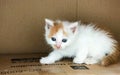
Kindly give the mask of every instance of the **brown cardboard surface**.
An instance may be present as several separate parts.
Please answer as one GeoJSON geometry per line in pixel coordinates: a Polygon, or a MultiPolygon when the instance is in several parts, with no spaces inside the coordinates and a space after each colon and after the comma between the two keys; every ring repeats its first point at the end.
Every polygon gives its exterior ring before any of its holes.
{"type": "Polygon", "coordinates": [[[49,48],[46,44],[44,38],[44,20],[45,18],[58,19],[72,20],[76,20],[76,0],[16,0],[18,1],[14,0],[11,1],[7,0],[0,0],[0,53],[33,53],[42,52],[46,52],[49,48]]]}
{"type": "Polygon", "coordinates": [[[50,48],[46,43],[44,39],[44,19],[46,18],[50,18],[54,20],[57,19],[73,21],[78,20],[83,20],[81,21],[86,22],[90,23],[91,22],[99,24],[109,28],[114,33],[116,38],[119,40],[120,40],[120,29],[119,31],[120,25],[120,14],[119,16],[120,10],[120,0],[77,0],[18,0],[0,0],[0,54],[19,53],[34,53],[45,52],[49,52],[50,48]]]}
{"type": "Polygon", "coordinates": [[[42,53],[40,54],[24,54],[14,55],[16,54],[12,55],[0,55],[0,75],[120,75],[120,63],[116,64],[106,67],[105,67],[98,65],[87,65],[73,64],[71,59],[64,59],[60,61],[55,63],[56,64],[47,65],[43,65],[39,63],[39,60],[41,56],[45,56],[47,55],[42,53]]]}
{"type": "Polygon", "coordinates": [[[78,0],[78,13],[77,13],[78,15],[78,19],[80,19],[85,22],[90,23],[92,22],[93,23],[101,25],[110,29],[115,35],[118,40],[120,40],[120,3],[119,5],[120,1],[120,0],[91,0],[93,1],[89,0],[78,0]]]}

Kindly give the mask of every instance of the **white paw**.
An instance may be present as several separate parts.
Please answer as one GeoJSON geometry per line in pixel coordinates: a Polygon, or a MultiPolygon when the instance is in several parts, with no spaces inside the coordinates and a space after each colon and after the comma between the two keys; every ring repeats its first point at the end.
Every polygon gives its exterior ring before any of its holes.
{"type": "Polygon", "coordinates": [[[40,63],[43,64],[51,64],[56,62],[54,60],[47,57],[43,57],[40,59],[40,63]]]}
{"type": "Polygon", "coordinates": [[[81,64],[85,62],[82,61],[78,58],[74,58],[73,63],[81,64]]]}
{"type": "Polygon", "coordinates": [[[98,63],[98,61],[94,59],[87,58],[86,60],[85,58],[85,64],[91,65],[89,64],[94,64],[98,63]]]}

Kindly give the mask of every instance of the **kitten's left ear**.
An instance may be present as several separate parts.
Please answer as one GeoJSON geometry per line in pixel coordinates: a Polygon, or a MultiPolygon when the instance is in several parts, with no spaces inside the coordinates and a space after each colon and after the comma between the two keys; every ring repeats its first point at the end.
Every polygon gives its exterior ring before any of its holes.
{"type": "Polygon", "coordinates": [[[45,21],[46,28],[49,29],[53,26],[53,21],[49,19],[46,18],[45,21]]]}
{"type": "Polygon", "coordinates": [[[71,29],[74,34],[76,30],[77,30],[79,22],[74,22],[70,24],[70,29],[71,29]]]}

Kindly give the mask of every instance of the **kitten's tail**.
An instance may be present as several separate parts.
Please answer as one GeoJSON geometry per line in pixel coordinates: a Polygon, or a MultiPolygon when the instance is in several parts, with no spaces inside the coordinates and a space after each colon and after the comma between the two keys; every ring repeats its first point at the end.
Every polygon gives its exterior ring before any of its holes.
{"type": "Polygon", "coordinates": [[[102,60],[101,65],[103,66],[107,66],[118,62],[120,55],[120,51],[117,47],[112,53],[108,55],[102,60]]]}

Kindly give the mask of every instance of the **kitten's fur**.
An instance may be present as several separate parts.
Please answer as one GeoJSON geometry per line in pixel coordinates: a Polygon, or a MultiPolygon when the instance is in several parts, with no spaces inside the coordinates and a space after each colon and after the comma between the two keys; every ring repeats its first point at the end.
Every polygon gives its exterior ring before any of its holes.
{"type": "Polygon", "coordinates": [[[112,38],[112,34],[111,36],[109,32],[108,32],[99,28],[98,28],[93,24],[84,25],[79,22],[75,22],[61,21],[53,21],[49,19],[45,19],[45,24],[46,22],[45,29],[45,36],[47,43],[51,45],[52,46],[54,50],[46,57],[42,57],[40,60],[40,63],[43,64],[51,64],[56,62],[54,61],[57,61],[63,58],[64,57],[71,57],[75,58],[73,60],[74,63],[77,63],[82,64],[80,63],[93,64],[100,63],[105,66],[109,65],[116,62],[118,60],[120,52],[118,49],[118,44],[116,40],[112,38]]]}

